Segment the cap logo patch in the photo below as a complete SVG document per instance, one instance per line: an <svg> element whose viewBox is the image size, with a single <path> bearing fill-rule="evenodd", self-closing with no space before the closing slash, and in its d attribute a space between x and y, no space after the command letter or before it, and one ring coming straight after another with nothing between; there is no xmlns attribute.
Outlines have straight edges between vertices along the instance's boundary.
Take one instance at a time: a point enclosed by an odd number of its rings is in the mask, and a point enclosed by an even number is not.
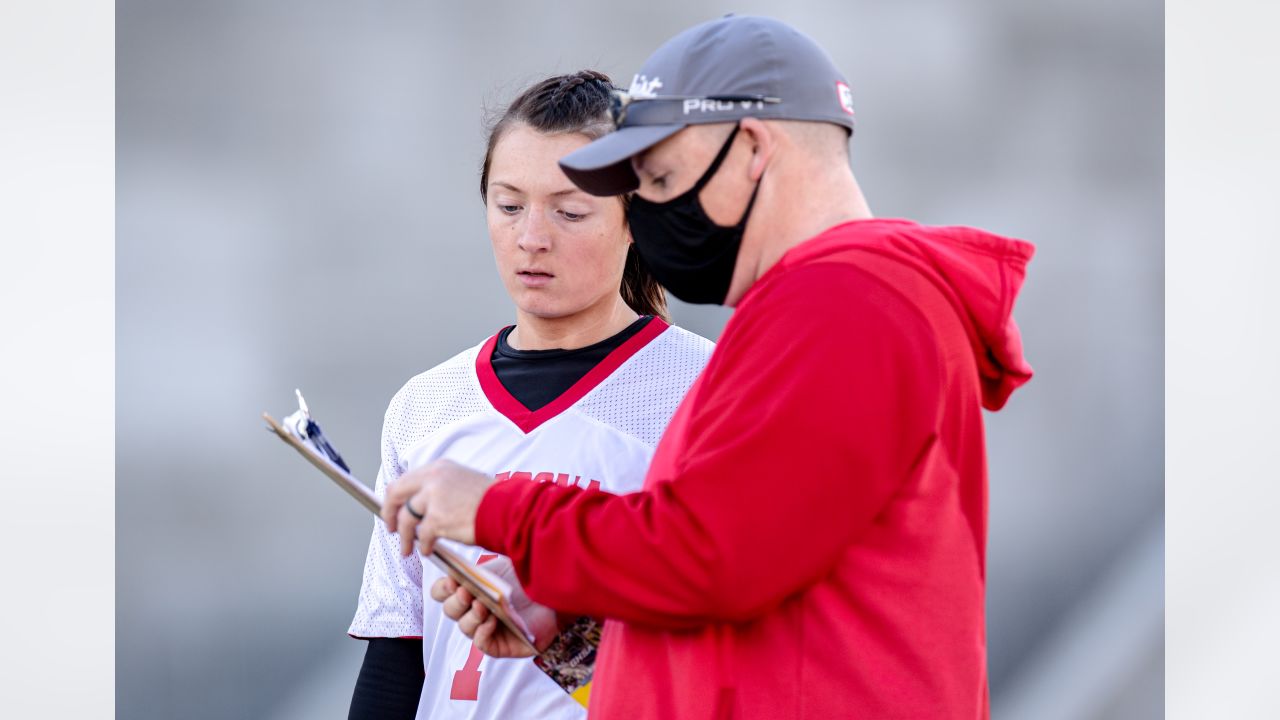
<svg viewBox="0 0 1280 720"><path fill-rule="evenodd" d="M850 115L855 115L852 100L852 94L849 86L842 81L836 81L836 87L839 104L845 112Z"/></svg>
<svg viewBox="0 0 1280 720"><path fill-rule="evenodd" d="M662 88L663 84L657 75L650 79L644 75L638 74L634 76L629 89L628 94L634 98L655 97L657 89Z"/></svg>

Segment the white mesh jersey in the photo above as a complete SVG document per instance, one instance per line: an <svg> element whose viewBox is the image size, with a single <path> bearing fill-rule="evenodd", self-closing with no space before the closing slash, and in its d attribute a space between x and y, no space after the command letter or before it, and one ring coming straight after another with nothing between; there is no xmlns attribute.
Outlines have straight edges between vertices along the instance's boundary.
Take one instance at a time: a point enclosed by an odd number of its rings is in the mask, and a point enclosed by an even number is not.
<svg viewBox="0 0 1280 720"><path fill-rule="evenodd" d="M557 399L536 411L526 410L499 382L490 362L497 335L412 379L393 397L384 420L381 467L375 484L378 497L403 473L437 459L448 459L508 481L554 482L617 493L639 491L654 449L672 415L714 350L711 341L654 318ZM375 520L356 613L348 633L356 637L422 637L426 676L417 718L584 718L586 712L528 659L495 659L480 654L434 601L423 602L423 593L442 573L416 554L400 557L398 536L390 534L380 520ZM480 548L450 545L474 563L493 556Z"/></svg>

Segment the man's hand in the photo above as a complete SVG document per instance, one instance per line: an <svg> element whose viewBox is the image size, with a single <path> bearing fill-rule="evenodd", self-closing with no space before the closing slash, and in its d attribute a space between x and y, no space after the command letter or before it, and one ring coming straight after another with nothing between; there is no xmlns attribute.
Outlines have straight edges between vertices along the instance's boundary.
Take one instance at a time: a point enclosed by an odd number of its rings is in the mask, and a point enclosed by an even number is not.
<svg viewBox="0 0 1280 720"><path fill-rule="evenodd" d="M451 578L446 576L437 580L429 589L432 599L442 603L444 613L456 622L463 634L473 639L474 645L486 655L502 658L529 657L534 654L525 643L494 617L489 609ZM521 617L534 636L534 643L538 651L545 650L560 632L555 611L530 600L520 587L510 560L501 556L484 564L484 568L507 581L512 587L512 596L508 599L512 610Z"/></svg>
<svg viewBox="0 0 1280 720"><path fill-rule="evenodd" d="M408 472L389 485L380 515L390 531L400 534L402 555L408 556L416 540L422 554L429 554L437 538L446 538L470 545L475 545L474 521L480 502L489 486L495 482L494 478L446 460L437 460L423 467Z"/></svg>

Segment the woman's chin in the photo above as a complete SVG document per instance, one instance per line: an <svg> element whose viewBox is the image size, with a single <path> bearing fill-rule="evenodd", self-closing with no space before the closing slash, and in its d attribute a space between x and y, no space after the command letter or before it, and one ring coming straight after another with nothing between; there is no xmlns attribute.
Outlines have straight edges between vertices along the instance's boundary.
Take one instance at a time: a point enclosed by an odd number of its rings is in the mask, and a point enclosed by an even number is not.
<svg viewBox="0 0 1280 720"><path fill-rule="evenodd" d="M523 315L549 320L564 319L606 307L611 302L607 293L602 296L589 295L585 297L567 297L562 293L550 292L544 289L533 289L521 288L511 294L515 306ZM614 301L621 301L615 295Z"/></svg>
<svg viewBox="0 0 1280 720"><path fill-rule="evenodd" d="M570 316L580 312L581 308L575 308L568 304L545 296L541 297L528 297L531 293L523 293L524 297L517 298L517 307L523 314L543 319L558 319Z"/></svg>

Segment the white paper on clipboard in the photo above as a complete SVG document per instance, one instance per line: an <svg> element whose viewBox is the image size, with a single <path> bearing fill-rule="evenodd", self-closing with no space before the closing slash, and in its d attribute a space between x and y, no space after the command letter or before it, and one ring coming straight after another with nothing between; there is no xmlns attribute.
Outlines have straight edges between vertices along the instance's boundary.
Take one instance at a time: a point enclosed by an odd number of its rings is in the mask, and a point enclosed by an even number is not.
<svg viewBox="0 0 1280 720"><path fill-rule="evenodd" d="M354 477L312 420L309 411L300 391L296 391L301 409L278 422L265 412L262 416L272 431L357 501L376 516L380 515L381 503L370 488ZM467 563L464 559L438 542L428 558L439 568L459 583L484 604L513 634L524 639L533 648L533 635L518 614L511 609L509 600L512 596L512 588L507 582L480 566Z"/></svg>

